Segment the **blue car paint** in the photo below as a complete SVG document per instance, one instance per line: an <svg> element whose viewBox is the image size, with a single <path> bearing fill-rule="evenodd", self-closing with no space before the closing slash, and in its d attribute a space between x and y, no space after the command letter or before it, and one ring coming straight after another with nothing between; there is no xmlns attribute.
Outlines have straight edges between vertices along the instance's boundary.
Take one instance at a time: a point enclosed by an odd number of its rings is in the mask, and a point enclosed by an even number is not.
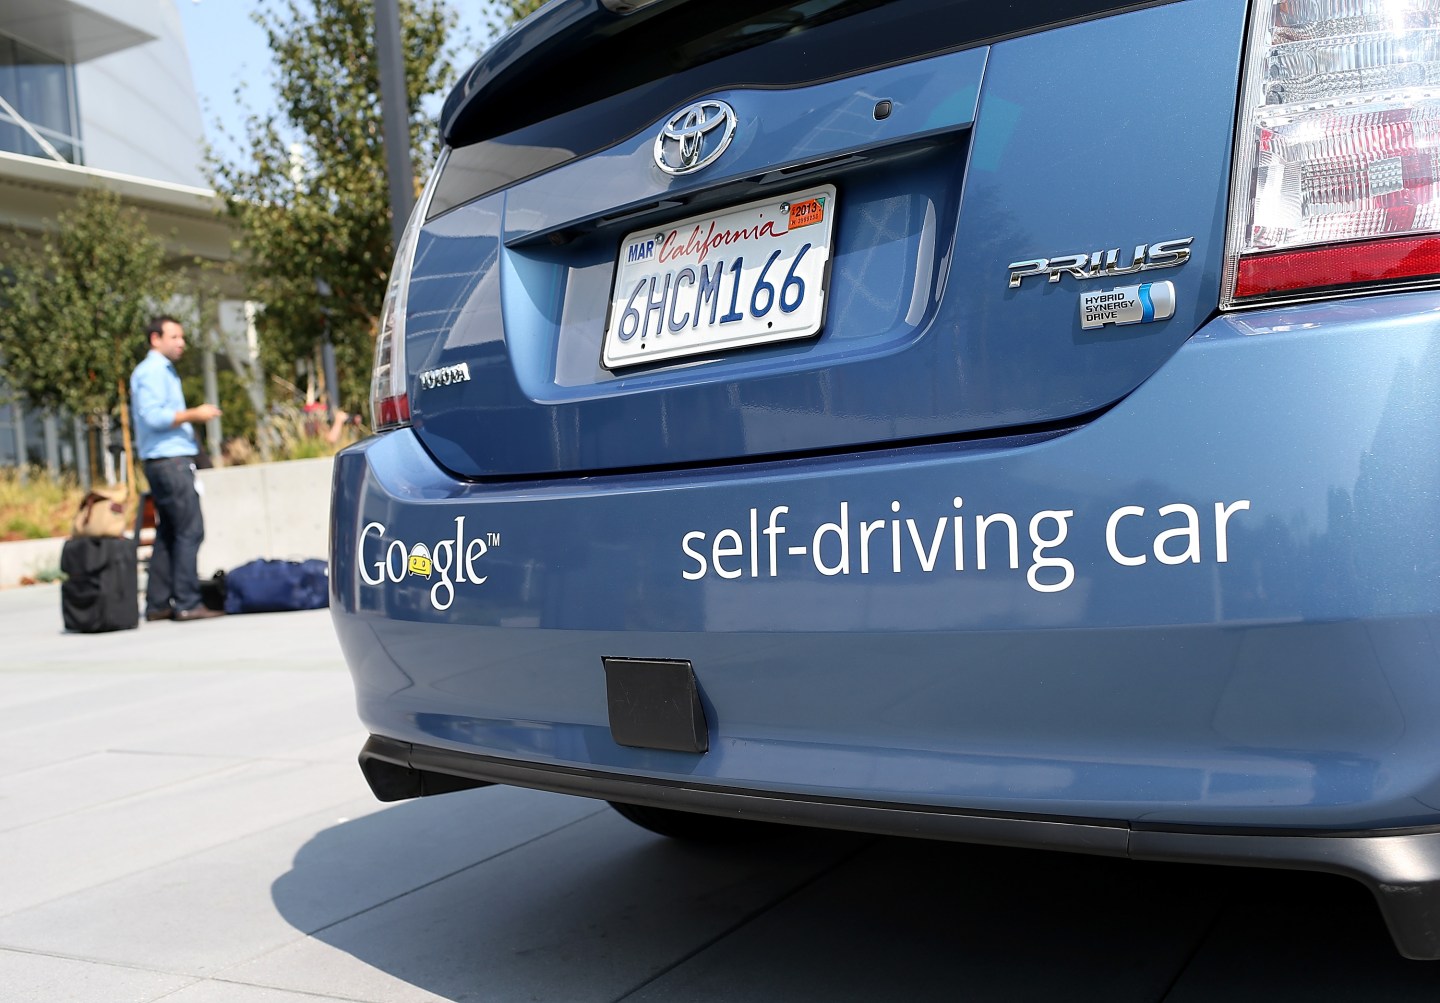
<svg viewBox="0 0 1440 1003"><path fill-rule="evenodd" d="M380 533L333 540L336 623L357 680L362 718L376 734L469 751L774 789L1116 819L1275 826L1402 826L1433 819L1440 790L1440 693L1433 680L1440 627L1440 464L1413 462L1414 445L1440 424L1440 294L1418 293L1221 318L1208 325L1141 388L1101 419L1034 445L933 448L701 471L503 485L470 484L442 474L408 431L371 440L340 457L335 483L336 527L384 523L384 544L452 539L460 515L468 538L498 535L445 611L429 601L436 578L365 585L360 574L381 557ZM905 526L901 572L892 571L889 528L871 537L871 572L828 575L782 551L772 578L768 552L721 560L740 577L686 580L685 534L734 528L748 544L750 512L787 505L788 546L850 506L853 519L916 515L926 550L938 516L953 516L956 495L965 514L1012 513L1021 529L1019 568L997 544L988 567L954 571L948 548L928 574ZM692 659L714 733L705 757L618 747L607 730L602 655ZM1061 554L1074 564L1074 581L1061 592L1037 592L1026 578L1033 552L1024 521L1045 511L1074 510ZM1154 556L1154 537L1187 521L1159 507L1185 502L1200 514L1200 560L1167 566ZM1119 520L1116 548L1141 566L1118 564L1104 542L1108 514L1132 504L1147 514ZM1249 501L1228 518L1228 561L1217 561L1213 504Z"/></svg>
<svg viewBox="0 0 1440 1003"><path fill-rule="evenodd" d="M600 210L695 188L694 179L665 180L648 160L660 123L602 156L576 162L429 221L417 252L411 290L411 363L417 371L468 361L474 382L428 393L411 383L411 412L440 465L468 477L608 470L834 448L1071 418L1113 403L1155 370L1216 308L1234 108L1233 100L1244 14L1241 0L1168 5L884 71L863 85L849 79L814 86L814 94L784 107L780 124L742 145L735 177L790 157L810 106L847 108L892 86L914 88L920 109L885 120L893 140L947 133L949 144L836 178L840 211L825 330L820 339L654 370L606 372L599 361L618 239L583 239L560 246L514 242L521 224L540 232ZM1179 307L1169 323L1080 333L1076 283L1036 280L1008 289L1008 264L1019 259L1117 249L1128 262L1136 245L1193 236L1192 264L1152 275L1175 282ZM1091 92L1097 51L1123 57L1131 78L1155 84ZM965 99L911 82L922 68L954 81ZM958 129L982 68L984 75L973 134ZM740 109L783 93L729 92ZM874 145L868 131L852 145ZM965 171L967 142L976 156Z"/></svg>

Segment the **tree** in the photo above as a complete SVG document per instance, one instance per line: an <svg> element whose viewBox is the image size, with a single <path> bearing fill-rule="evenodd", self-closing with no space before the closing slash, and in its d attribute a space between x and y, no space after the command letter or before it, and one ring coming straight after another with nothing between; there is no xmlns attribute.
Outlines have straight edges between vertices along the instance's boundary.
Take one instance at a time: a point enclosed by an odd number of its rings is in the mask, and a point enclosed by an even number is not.
<svg viewBox="0 0 1440 1003"><path fill-rule="evenodd" d="M356 411L366 399L376 325L393 256L376 59L373 0L272 0L254 16L267 35L277 71L279 114L249 117L246 126L249 163L210 163L212 180L240 231L239 250L253 297L265 305L257 324L262 360L269 373L293 373L296 359L311 359L322 338L328 308L340 387L331 389L332 404ZM455 19L440 0L401 0L399 5L404 54L412 157L418 178L423 178L438 149L435 124L422 110L422 101L447 87L454 73L443 52ZM317 281L322 279L332 292L322 302Z"/></svg>
<svg viewBox="0 0 1440 1003"><path fill-rule="evenodd" d="M123 206L118 195L106 189L92 189L78 195L74 209L58 214L54 230L27 244L6 243L3 254L10 273L0 276L0 375L30 405L107 418L118 411L128 432L128 376L144 351L144 328L156 305L168 300L175 286L162 242L150 233L138 211Z"/></svg>

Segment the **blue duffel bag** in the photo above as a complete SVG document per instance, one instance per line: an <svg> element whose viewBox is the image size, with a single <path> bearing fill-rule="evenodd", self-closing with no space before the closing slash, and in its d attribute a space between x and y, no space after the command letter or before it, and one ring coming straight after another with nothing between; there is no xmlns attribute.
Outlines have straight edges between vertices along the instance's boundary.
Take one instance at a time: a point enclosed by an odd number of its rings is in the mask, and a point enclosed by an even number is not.
<svg viewBox="0 0 1440 1003"><path fill-rule="evenodd" d="M233 569L226 574L224 609L228 613L272 612L321 608L328 605L328 571L326 561L319 559L296 561L260 558Z"/></svg>

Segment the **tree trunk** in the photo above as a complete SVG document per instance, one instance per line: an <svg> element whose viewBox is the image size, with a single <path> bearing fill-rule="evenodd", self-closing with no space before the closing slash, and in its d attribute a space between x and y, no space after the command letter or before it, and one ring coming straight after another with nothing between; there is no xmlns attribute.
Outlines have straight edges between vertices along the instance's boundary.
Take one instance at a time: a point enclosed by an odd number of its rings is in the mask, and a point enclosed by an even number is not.
<svg viewBox="0 0 1440 1003"><path fill-rule="evenodd" d="M123 378L117 379L120 407L120 413L122 432L122 446L125 470L125 481L127 489L127 501L132 493L138 494L130 424L130 412L126 382Z"/></svg>

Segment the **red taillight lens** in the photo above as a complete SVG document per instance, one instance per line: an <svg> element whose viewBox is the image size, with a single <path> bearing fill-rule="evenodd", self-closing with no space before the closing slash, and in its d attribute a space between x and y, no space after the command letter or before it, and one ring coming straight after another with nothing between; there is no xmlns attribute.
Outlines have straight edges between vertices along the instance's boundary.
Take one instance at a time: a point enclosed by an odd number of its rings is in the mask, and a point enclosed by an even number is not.
<svg viewBox="0 0 1440 1003"><path fill-rule="evenodd" d="M1388 286L1398 280L1415 284L1438 275L1428 237L1440 230L1440 0L1257 0L1252 9L1226 245L1224 306Z"/></svg>
<svg viewBox="0 0 1440 1003"><path fill-rule="evenodd" d="M410 418L408 400L408 395L403 394L378 400L375 410L376 429L380 429L400 426L409 423Z"/></svg>
<svg viewBox="0 0 1440 1003"><path fill-rule="evenodd" d="M370 401L373 428L378 431L410 424L405 351L406 316L410 277L420 233L436 183L448 157L447 147L441 153L422 194L412 212L398 246L382 308L376 337Z"/></svg>
<svg viewBox="0 0 1440 1003"><path fill-rule="evenodd" d="M1238 264L1235 297L1239 299L1304 290L1353 287L1382 283L1440 277L1440 237L1431 236L1383 240L1354 244L1342 244L1241 257Z"/></svg>

